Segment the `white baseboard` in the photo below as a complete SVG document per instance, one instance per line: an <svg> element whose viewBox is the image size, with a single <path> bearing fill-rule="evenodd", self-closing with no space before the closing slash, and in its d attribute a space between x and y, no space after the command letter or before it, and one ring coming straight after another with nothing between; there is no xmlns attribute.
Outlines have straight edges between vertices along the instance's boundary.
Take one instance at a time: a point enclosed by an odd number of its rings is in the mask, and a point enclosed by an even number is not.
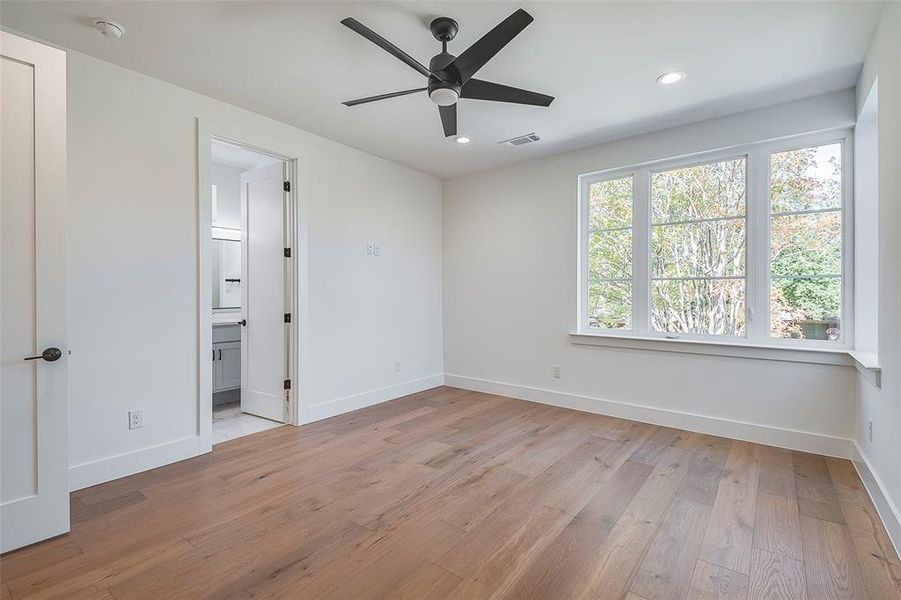
<svg viewBox="0 0 901 600"><path fill-rule="evenodd" d="M150 447L143 448L106 458L71 466L69 470L69 490L74 491L197 456L203 453L199 436L193 436ZM443 376L439 374L386 387L306 407L301 407L301 425L369 406L406 395L437 387L443 384Z"/></svg>
<svg viewBox="0 0 901 600"><path fill-rule="evenodd" d="M852 461L860 477L882 520L884 526L894 546L896 553L901 557L901 511L898 506L887 492L881 480L860 447L855 440Z"/></svg>
<svg viewBox="0 0 901 600"><path fill-rule="evenodd" d="M311 405L300 407L300 425L306 424L363 408L376 404L443 385L444 375L438 374L419 379L407 381L394 385Z"/></svg>
<svg viewBox="0 0 901 600"><path fill-rule="evenodd" d="M445 384L449 386L500 395L587 412L605 415L714 435L841 458L852 458L853 440L810 432L689 413L636 404L610 400L539 388L449 374L444 375Z"/></svg>
<svg viewBox="0 0 901 600"><path fill-rule="evenodd" d="M69 490L74 491L193 457L203 453L201 449L199 436L191 436L155 446L140 449L98 460L71 466L69 470Z"/></svg>

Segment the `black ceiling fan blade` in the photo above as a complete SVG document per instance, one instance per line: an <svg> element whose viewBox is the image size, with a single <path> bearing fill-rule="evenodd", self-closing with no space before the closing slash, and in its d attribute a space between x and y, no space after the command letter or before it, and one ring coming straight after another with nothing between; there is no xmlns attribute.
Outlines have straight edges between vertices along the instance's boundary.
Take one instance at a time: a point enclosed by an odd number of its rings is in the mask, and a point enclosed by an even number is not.
<svg viewBox="0 0 901 600"><path fill-rule="evenodd" d="M446 69L456 75L460 83L465 83L485 64L527 26L533 21L533 17L523 9L519 9L512 14L477 41L454 60Z"/></svg>
<svg viewBox="0 0 901 600"><path fill-rule="evenodd" d="M457 105L455 104L448 106L438 106L444 132L445 137L455 136L457 132Z"/></svg>
<svg viewBox="0 0 901 600"><path fill-rule="evenodd" d="M482 80L471 79L461 87L461 98L475 99L502 102L548 107L553 101L554 97L548 95Z"/></svg>
<svg viewBox="0 0 901 600"><path fill-rule="evenodd" d="M369 97L342 102L342 104L349 107L371 102L407 95L419 92L425 91L429 88L423 87L424 88L419 88L395 92Z"/></svg>
<svg viewBox="0 0 901 600"><path fill-rule="evenodd" d="M425 76L430 76L433 74L427 68L402 50L390 42L355 19L351 18L344 18L341 23L367 39L402 61Z"/></svg>

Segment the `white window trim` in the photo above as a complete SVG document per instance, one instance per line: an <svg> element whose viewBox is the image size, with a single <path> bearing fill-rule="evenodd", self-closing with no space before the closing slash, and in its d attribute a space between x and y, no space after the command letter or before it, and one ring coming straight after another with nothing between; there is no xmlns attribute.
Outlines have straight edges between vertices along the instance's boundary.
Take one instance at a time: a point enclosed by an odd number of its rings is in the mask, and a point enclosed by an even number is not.
<svg viewBox="0 0 901 600"><path fill-rule="evenodd" d="M853 152L851 128L840 128L697 153L580 175L578 179L578 309L577 330L569 334L574 344L658 350L830 364L855 365L878 370L868 359L865 364L852 356L853 324ZM746 292L746 324L744 336L718 336L656 332L650 328L650 186L651 173L746 157L746 255L745 270ZM781 339L769 336L770 248L769 154L778 152L831 143L842 143L842 252L843 270L841 336L840 341ZM632 330L613 330L589 327L588 308L588 233L589 188L592 184L628 176L633 177L633 262L632 266L633 286Z"/></svg>

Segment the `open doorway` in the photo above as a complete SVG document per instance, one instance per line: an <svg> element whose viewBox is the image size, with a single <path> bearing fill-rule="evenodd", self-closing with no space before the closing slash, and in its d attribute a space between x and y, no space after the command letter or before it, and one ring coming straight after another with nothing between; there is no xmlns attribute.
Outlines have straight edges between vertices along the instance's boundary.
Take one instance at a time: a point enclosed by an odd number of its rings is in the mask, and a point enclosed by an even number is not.
<svg viewBox="0 0 901 600"><path fill-rule="evenodd" d="M290 194L289 164L282 158L230 142L212 139L210 152L211 218L211 293L212 445L269 429L289 422L290 386L291 313L289 232Z"/></svg>

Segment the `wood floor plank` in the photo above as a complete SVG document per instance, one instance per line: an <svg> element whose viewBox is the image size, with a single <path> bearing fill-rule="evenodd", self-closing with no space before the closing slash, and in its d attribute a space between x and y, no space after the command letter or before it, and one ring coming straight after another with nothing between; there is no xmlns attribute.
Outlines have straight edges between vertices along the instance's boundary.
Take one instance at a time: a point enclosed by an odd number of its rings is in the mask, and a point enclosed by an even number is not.
<svg viewBox="0 0 901 600"><path fill-rule="evenodd" d="M717 565L746 575L750 573L750 558L755 517L761 447L745 442L733 442L723 476L719 484L718 491L700 553L700 560Z"/></svg>
<svg viewBox="0 0 901 600"><path fill-rule="evenodd" d="M749 590L749 576L700 560L696 564L689 593L687 597L693 600L746 600Z"/></svg>
<svg viewBox="0 0 901 600"><path fill-rule="evenodd" d="M796 490L795 475L792 451L780 448L766 446L761 448L761 462L758 489L768 494L790 498L797 498Z"/></svg>
<svg viewBox="0 0 901 600"><path fill-rule="evenodd" d="M778 496L763 492L759 492L757 498L756 514L753 539L753 545L763 550L797 560L803 560L800 525L800 516L796 499L790 497Z"/></svg>
<svg viewBox="0 0 901 600"><path fill-rule="evenodd" d="M578 598L622 597L628 592L643 558L687 473L690 462L688 452L675 448L668 448L660 457L655 468L606 539L597 559L597 564L577 594Z"/></svg>
<svg viewBox="0 0 901 600"><path fill-rule="evenodd" d="M803 516L801 520L806 586L810 597L819 600L826 600L852 598L867 598L867 593L862 580L862 575L845 526L829 521Z"/></svg>
<svg viewBox="0 0 901 600"><path fill-rule="evenodd" d="M774 597L823 600L835 597L900 600L901 566L873 505L850 462L447 387L440 387L301 427L280 427L217 445L212 453L75 492L71 533L0 557L1 600L45 598L85 599L304 598L331 599L403 598L618 599Z"/></svg>
<svg viewBox="0 0 901 600"><path fill-rule="evenodd" d="M901 571L898 567L897 555L892 551L885 551L870 532L852 529L848 528L848 534L862 573L864 582L872 599L897 600L901 599Z"/></svg>
<svg viewBox="0 0 901 600"><path fill-rule="evenodd" d="M824 456L795 451L793 455L798 502L801 515L840 523L844 523L843 515L836 491L829 472L826 461Z"/></svg>
<svg viewBox="0 0 901 600"><path fill-rule="evenodd" d="M803 562L754 547L752 551L751 564L751 573L749 579L749 591L748 600L769 600L783 598L803 600L807 598Z"/></svg>
<svg viewBox="0 0 901 600"><path fill-rule="evenodd" d="M646 464L627 461L608 479L604 481L595 495L556 538L536 557L527 573L523 574L508 595L509 598L538 600L552 598L561 600L573 598L582 582L592 571L605 539L647 479L653 468Z"/></svg>
<svg viewBox="0 0 901 600"><path fill-rule="evenodd" d="M685 480L678 493L681 496L693 501L710 505L714 504L719 486L732 444L732 440L711 436L698 436L693 453L692 463Z"/></svg>
<svg viewBox="0 0 901 600"><path fill-rule="evenodd" d="M541 508L536 515L523 523L490 558L482 562L472 575L464 580L452 596L463 598L477 598L487 600L504 597L525 574L539 555L560 533L575 518L571 515L551 508Z"/></svg>
<svg viewBox="0 0 901 600"><path fill-rule="evenodd" d="M476 524L467 536L436 563L465 579L473 576L480 566L503 547L507 540L520 530L524 519L542 507L549 507L559 512L567 512L559 507L557 500L567 496L567 491L572 492L572 504L584 505L597 490L594 486L605 466L603 462L596 460L597 455L619 446L619 442L598 438L587 440L562 460L514 492L510 498Z"/></svg>
<svg viewBox="0 0 901 600"><path fill-rule="evenodd" d="M427 562L421 566L410 576L402 581L392 593L392 597L401 600L443 600L450 597L452 591L458 587L461 581L459 577L431 562Z"/></svg>
<svg viewBox="0 0 901 600"><path fill-rule="evenodd" d="M648 600L667 599L677 600L685 597L691 583L693 568L697 560L712 507L679 497L673 502L646 555L631 587L632 592Z"/></svg>

